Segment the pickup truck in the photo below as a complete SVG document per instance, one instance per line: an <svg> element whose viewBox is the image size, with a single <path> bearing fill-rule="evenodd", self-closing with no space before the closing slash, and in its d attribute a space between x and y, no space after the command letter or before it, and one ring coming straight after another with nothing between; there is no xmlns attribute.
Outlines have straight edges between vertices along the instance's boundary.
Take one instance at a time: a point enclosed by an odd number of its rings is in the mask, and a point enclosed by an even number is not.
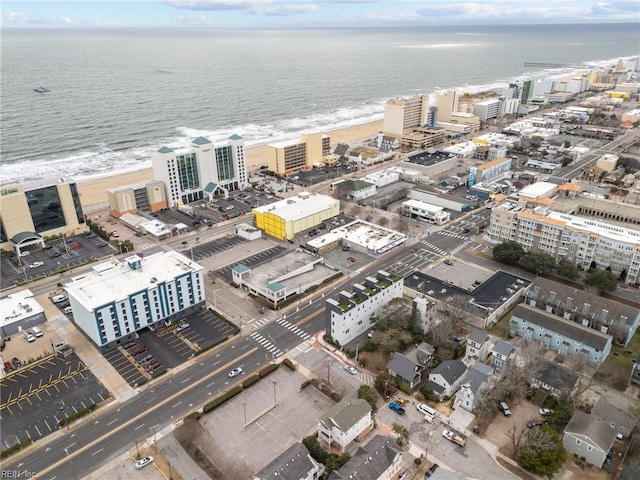
<svg viewBox="0 0 640 480"><path fill-rule="evenodd" d="M452 442L453 442L462 447L464 447L466 443L466 439L461 435L457 433L450 430L445 429L443 432L443 436Z"/></svg>
<svg viewBox="0 0 640 480"><path fill-rule="evenodd" d="M393 401L389 403L389 408L393 410L400 415L404 415L406 413L404 408L399 404Z"/></svg>

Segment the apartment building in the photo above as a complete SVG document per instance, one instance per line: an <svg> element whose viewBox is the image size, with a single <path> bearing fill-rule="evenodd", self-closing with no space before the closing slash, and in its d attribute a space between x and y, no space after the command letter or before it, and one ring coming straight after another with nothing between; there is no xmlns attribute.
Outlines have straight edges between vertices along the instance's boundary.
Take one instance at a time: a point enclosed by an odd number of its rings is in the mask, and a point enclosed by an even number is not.
<svg viewBox="0 0 640 480"><path fill-rule="evenodd" d="M331 155L330 146L330 137L319 132L314 133L302 134L299 139L294 139L270 144L267 151L268 157L268 166L269 170L281 175L288 175L298 171L312 168L313 166L324 165L324 157Z"/></svg>
<svg viewBox="0 0 640 480"><path fill-rule="evenodd" d="M151 212L155 212L167 208L168 205L163 181L153 180L148 182L143 182L121 186L107 190L110 212L112 216L119 218L128 213L137 213L139 210Z"/></svg>
<svg viewBox="0 0 640 480"><path fill-rule="evenodd" d="M427 122L427 116L429 99L428 95L421 95L417 94L409 98L401 99L391 99L386 102L385 107L383 129L384 135L393 137L400 140L405 132L414 128L424 126Z"/></svg>
<svg viewBox="0 0 640 480"><path fill-rule="evenodd" d="M473 114L479 118L481 122L486 122L491 119L503 117L505 115L516 114L520 104L520 100L516 98L508 98L504 96L499 96L483 101L475 103L473 107Z"/></svg>
<svg viewBox="0 0 640 480"><path fill-rule="evenodd" d="M76 184L63 181L59 183L43 182L35 182L27 184L12 184L4 186L0 189L0 247L4 250L15 250L18 254L33 249L39 249L44 247L44 237L49 236L77 234L87 230L85 219Z"/></svg>
<svg viewBox="0 0 640 480"><path fill-rule="evenodd" d="M519 204L505 204L493 208L489 227L486 234L488 240L497 243L509 240L518 242L526 251L543 252L552 256L558 261L563 260L575 263L578 267L586 270L594 264L598 268L605 269L609 267L616 275L623 275L626 284L634 284L640 282L640 232L599 221L551 211L541 208L530 210Z"/></svg>
<svg viewBox="0 0 640 480"><path fill-rule="evenodd" d="M168 205L172 207L201 200L218 192L225 192L243 189L249 185L247 176L244 147L244 140L239 135L233 135L224 141L215 143L203 137L195 138L189 147L177 150L164 146L152 156L154 179L164 182Z"/></svg>
<svg viewBox="0 0 640 480"><path fill-rule="evenodd" d="M403 279L394 274L379 270L375 277L366 277L363 284L354 284L352 293L344 290L340 292L338 299L327 299L325 313L326 331L333 341L341 345L345 345L360 335L368 331L375 323L375 314L394 298L403 296Z"/></svg>
<svg viewBox="0 0 640 480"><path fill-rule="evenodd" d="M332 451L336 450L340 453L345 452L347 448L352 442L364 439L369 432L373 429L373 421L371 413L371 407L367 401L353 397L347 397L329 409L318 421L318 440L321 445Z"/></svg>
<svg viewBox="0 0 640 480"><path fill-rule="evenodd" d="M121 261L116 259L94 266L92 270L74 278L65 287L76 324L103 351L133 337L137 331L150 326L157 326L177 321L202 307L205 303L203 268L183 255L173 251L164 251L143 257L133 255Z"/></svg>
<svg viewBox="0 0 640 480"><path fill-rule="evenodd" d="M448 90L445 92L437 95L438 119L439 124L442 122L463 125L469 127L469 133L474 133L480 131L480 119L472 113L463 111L462 106L459 102L459 93L454 90Z"/></svg>

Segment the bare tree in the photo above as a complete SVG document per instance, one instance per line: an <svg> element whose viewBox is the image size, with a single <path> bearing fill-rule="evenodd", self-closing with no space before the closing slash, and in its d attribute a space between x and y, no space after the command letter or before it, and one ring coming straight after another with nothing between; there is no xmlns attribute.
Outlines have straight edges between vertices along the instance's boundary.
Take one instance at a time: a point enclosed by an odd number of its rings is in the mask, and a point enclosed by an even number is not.
<svg viewBox="0 0 640 480"><path fill-rule="evenodd" d="M527 429L526 425L522 424L518 424L514 421L509 429L506 433L507 437L510 439L514 459L516 458L525 439L527 433Z"/></svg>

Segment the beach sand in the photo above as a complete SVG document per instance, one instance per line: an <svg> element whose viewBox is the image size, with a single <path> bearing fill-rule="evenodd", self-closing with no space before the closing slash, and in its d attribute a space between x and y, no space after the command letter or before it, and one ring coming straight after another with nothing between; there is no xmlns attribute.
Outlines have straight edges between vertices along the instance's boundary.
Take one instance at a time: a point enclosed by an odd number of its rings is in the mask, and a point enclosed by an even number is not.
<svg viewBox="0 0 640 480"><path fill-rule="evenodd" d="M120 173L84 181L78 182L78 189L83 207L100 204L108 203L107 193L108 189L135 183L148 181L154 179L151 167L128 172ZM374 136L383 129L383 120L373 122L325 132L324 133L330 136L332 145L339 143L351 143L361 141ZM247 166L250 172L256 170L259 166L267 164L267 145L247 146L246 153Z"/></svg>

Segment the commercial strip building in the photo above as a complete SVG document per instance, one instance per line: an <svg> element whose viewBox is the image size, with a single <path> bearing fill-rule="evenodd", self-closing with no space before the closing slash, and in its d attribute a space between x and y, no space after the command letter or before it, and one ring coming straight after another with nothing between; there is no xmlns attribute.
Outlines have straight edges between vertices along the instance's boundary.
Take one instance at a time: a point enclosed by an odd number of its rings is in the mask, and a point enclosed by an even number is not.
<svg viewBox="0 0 640 480"><path fill-rule="evenodd" d="M428 203L412 199L402 203L401 208L402 215L408 216L412 218L418 218L437 225L442 224L450 220L450 213L445 211L444 207L432 205Z"/></svg>
<svg viewBox="0 0 640 480"><path fill-rule="evenodd" d="M268 145L268 167L270 171L280 175L288 175L300 170L304 170L324 164L324 157L331 155L330 146L330 137L319 132L313 133L301 134L300 139L289 140Z"/></svg>
<svg viewBox="0 0 640 480"><path fill-rule="evenodd" d="M152 155L152 162L154 178L164 183L169 207L174 207L205 199L210 199L216 193L221 192L226 194L230 191L245 189L249 184L246 169L244 146L244 140L239 135L233 135L226 140L214 143L203 137L195 138L189 147L183 149L175 150L165 146Z"/></svg>
<svg viewBox="0 0 640 480"><path fill-rule="evenodd" d="M300 192L299 194L252 210L254 225L266 234L281 240L292 240L296 234L319 225L323 222L338 215L340 211L340 201L327 195Z"/></svg>
<svg viewBox="0 0 640 480"><path fill-rule="evenodd" d="M286 254L286 260L282 257L274 258L270 261L253 267L249 267L241 263L234 266L232 270L232 279L233 283L246 290L253 295L260 296L264 298L275 306L293 295L301 294L308 289L322 284L338 274L337 270L324 265L323 259L302 250L298 249Z"/></svg>
<svg viewBox="0 0 640 480"><path fill-rule="evenodd" d="M4 250L14 250L19 256L22 252L45 247L43 237L78 234L87 230L76 184L62 181L62 183L36 182L25 185L21 184L14 184L3 186L0 190L0 247Z"/></svg>
<svg viewBox="0 0 640 480"><path fill-rule="evenodd" d="M121 261L116 259L94 266L92 271L74 278L65 287L76 324L97 346L104 350L133 337L137 331L150 326L157 326L176 321L204 306L205 298L203 268L183 255L173 251L164 251L143 257L133 255Z"/></svg>
<svg viewBox="0 0 640 480"><path fill-rule="evenodd" d="M527 251L548 253L558 261L564 260L575 264L585 270L591 267L593 262L600 269L610 268L617 275L623 274L625 283L634 284L640 280L640 231L609 224L599 221L551 211L541 207L530 210L519 204L504 203L493 208L490 223L485 238L496 243L511 240L517 242Z"/></svg>
<svg viewBox="0 0 640 480"><path fill-rule="evenodd" d="M338 299L327 299L325 313L326 332L333 341L340 345L345 345L360 335L368 331L375 323L375 314L394 298L403 297L403 279L393 274L380 270L375 277L366 277L363 284L354 284L352 293L344 290L339 293Z"/></svg>
<svg viewBox="0 0 640 480"><path fill-rule="evenodd" d="M30 290L26 289L14 293L0 299L0 338L4 339L18 333L22 330L26 330L45 322L46 320L43 307L39 304Z"/></svg>
<svg viewBox="0 0 640 480"><path fill-rule="evenodd" d="M168 208L168 205L164 183L158 180L147 181L118 187L107 190L110 212L111 215L118 218L127 213L137 213L139 210L153 212Z"/></svg>

